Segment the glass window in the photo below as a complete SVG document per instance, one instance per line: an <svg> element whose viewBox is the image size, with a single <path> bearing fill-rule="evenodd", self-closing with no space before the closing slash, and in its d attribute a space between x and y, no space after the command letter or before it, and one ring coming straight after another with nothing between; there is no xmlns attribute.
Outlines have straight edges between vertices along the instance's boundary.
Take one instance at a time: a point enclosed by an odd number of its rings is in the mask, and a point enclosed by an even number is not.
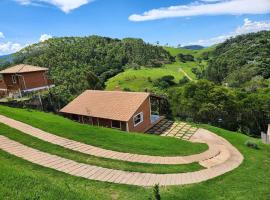
<svg viewBox="0 0 270 200"><path fill-rule="evenodd" d="M113 128L121 129L121 122L120 121L112 120L111 125L112 129Z"/></svg>
<svg viewBox="0 0 270 200"><path fill-rule="evenodd" d="M138 114L133 117L133 121L135 127L136 126L143 122L143 113L142 112Z"/></svg>
<svg viewBox="0 0 270 200"><path fill-rule="evenodd" d="M13 84L16 84L17 83L16 76L17 75L12 75L12 80Z"/></svg>

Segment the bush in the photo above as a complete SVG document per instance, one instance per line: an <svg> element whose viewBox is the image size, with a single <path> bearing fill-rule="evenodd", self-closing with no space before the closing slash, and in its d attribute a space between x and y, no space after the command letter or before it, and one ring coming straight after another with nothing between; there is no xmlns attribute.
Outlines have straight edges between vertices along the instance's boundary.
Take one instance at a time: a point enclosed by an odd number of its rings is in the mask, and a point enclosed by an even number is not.
<svg viewBox="0 0 270 200"><path fill-rule="evenodd" d="M254 142L252 141L246 141L245 144L247 147L255 149L259 149L258 145Z"/></svg>
<svg viewBox="0 0 270 200"><path fill-rule="evenodd" d="M129 88L125 87L124 89L123 87L123 91L127 91L128 92L133 91Z"/></svg>
<svg viewBox="0 0 270 200"><path fill-rule="evenodd" d="M177 55L177 56L180 61L185 63L186 62L190 61L194 61L194 56L189 54L183 54L181 53Z"/></svg>
<svg viewBox="0 0 270 200"><path fill-rule="evenodd" d="M191 80L187 79L189 78L185 76L183 78L179 80L179 84L182 85L187 83Z"/></svg>
<svg viewBox="0 0 270 200"><path fill-rule="evenodd" d="M175 85L174 78L174 76L169 75L165 75L167 76L164 76L158 79L154 82L154 86L162 89L165 89L171 86Z"/></svg>
<svg viewBox="0 0 270 200"><path fill-rule="evenodd" d="M160 191L159 190L159 186L160 185L156 184L153 189L153 198L151 197L150 196L149 200L161 200Z"/></svg>

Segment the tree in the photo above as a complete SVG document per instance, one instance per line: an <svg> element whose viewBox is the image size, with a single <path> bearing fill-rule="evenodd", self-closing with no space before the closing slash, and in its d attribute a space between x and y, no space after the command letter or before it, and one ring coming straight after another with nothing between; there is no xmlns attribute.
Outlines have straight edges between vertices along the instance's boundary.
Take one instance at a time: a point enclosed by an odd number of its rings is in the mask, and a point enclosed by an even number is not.
<svg viewBox="0 0 270 200"><path fill-rule="evenodd" d="M248 91L232 89L217 85L211 82L204 80L200 80L196 82L190 82L181 87L169 89L168 94L173 115L185 119L191 119L195 122L207 123L234 131L240 131L247 134L256 135L260 135L261 131L266 131L266 127L270 120L270 88L260 88L255 91L250 92Z"/></svg>
<svg viewBox="0 0 270 200"><path fill-rule="evenodd" d="M184 62L193 61L195 60L193 55L188 54L184 54L181 53L177 54L177 57L180 61L186 63Z"/></svg>
<svg viewBox="0 0 270 200"><path fill-rule="evenodd" d="M190 81L188 77L186 76L183 77L183 78L179 80L179 84L182 85L183 85L189 82Z"/></svg>
<svg viewBox="0 0 270 200"><path fill-rule="evenodd" d="M162 47L152 45L145 43L142 39L126 38L122 40L96 36L91 36L89 37L71 37L53 38L44 42L31 45L23 49L15 54L12 64L25 63L49 68L49 75L54 81L56 87L51 93L52 96L57 94L57 99L64 105L81 93L87 89L102 89L107 80L121 72L126 68L136 66L136 70L140 68L140 66L151 67L159 67L166 63L170 63L174 58Z"/></svg>

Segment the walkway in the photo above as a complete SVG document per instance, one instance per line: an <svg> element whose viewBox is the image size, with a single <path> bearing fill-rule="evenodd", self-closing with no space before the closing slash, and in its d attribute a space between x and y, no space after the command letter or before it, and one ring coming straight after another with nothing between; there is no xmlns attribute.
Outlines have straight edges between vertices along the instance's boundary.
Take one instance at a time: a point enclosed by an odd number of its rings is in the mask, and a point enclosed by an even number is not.
<svg viewBox="0 0 270 200"><path fill-rule="evenodd" d="M0 149L1 149L11 154L41 166L49 168L75 176L93 180L115 183L132 185L143 186L154 186L156 183L162 186L177 185L196 183L211 179L232 170L240 165L243 159L242 155L233 147L225 141L221 142L230 150L230 158L225 162L207 169L202 170L194 172L173 174L154 174L148 173L128 172L119 170L109 169L104 168L80 163L57 156L42 152L38 150L33 149L19 143L11 140L3 136L0 136Z"/></svg>
<svg viewBox="0 0 270 200"><path fill-rule="evenodd" d="M190 140L192 142L207 143L209 147L209 149L203 153L186 156L176 156L170 157L154 156L133 154L113 151L104 149L79 142L75 141L51 134L29 125L9 118L4 116L0 115L0 123L2 123L18 130L24 133L50 143L55 144L68 149L76 151L93 156L106 158L118 160L138 163L159 164L187 164L195 162L199 162L216 156L220 154L220 149L213 143L209 143L205 139L200 140L202 134L198 133L197 136L196 141Z"/></svg>
<svg viewBox="0 0 270 200"><path fill-rule="evenodd" d="M155 125L149 130L148 129L147 133L152 134L160 135L162 136L173 137L184 140L190 140L192 136L198 129L199 128L190 125L184 122L175 122L165 119L163 119Z"/></svg>
<svg viewBox="0 0 270 200"><path fill-rule="evenodd" d="M141 186L151 186L158 184L163 186L188 184L201 182L219 176L236 168L242 163L243 157L239 151L223 138L211 132L204 129L199 129L191 136L190 141L195 142L203 142L208 144L209 150L203 153L195 155L174 157L166 157L142 155L118 152L107 150L78 142L54 135L43 131L26 124L0 115L0 122L12 127L32 136L40 139L72 150L91 155L130 162L135 162L159 164L183 164L197 162L206 168L202 170L194 172L171 174L159 174L132 172L104 168L80 163L57 156L46 153L40 151L26 146L11 140L4 136L0 136L0 149L21 158L41 166L46 167L75 176L82 177L92 180L97 180L107 182Z"/></svg>
<svg viewBox="0 0 270 200"><path fill-rule="evenodd" d="M193 81L193 79L181 68L179 68L179 72L181 72L191 81Z"/></svg>

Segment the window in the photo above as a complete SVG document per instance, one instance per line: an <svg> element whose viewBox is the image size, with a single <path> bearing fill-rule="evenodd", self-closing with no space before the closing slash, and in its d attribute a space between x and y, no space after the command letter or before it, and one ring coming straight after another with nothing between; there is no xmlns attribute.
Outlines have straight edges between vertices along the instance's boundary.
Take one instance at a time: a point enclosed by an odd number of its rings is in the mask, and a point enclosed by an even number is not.
<svg viewBox="0 0 270 200"><path fill-rule="evenodd" d="M133 121L135 127L136 126L143 122L143 113L142 112L138 114L133 117Z"/></svg>
<svg viewBox="0 0 270 200"><path fill-rule="evenodd" d="M112 128L121 129L121 122L120 121L112 120L111 122L111 126Z"/></svg>
<svg viewBox="0 0 270 200"><path fill-rule="evenodd" d="M17 75L12 75L12 80L13 84L16 84L17 83L16 76Z"/></svg>
<svg viewBox="0 0 270 200"><path fill-rule="evenodd" d="M0 74L0 82L4 81L3 80L3 76L4 75Z"/></svg>

